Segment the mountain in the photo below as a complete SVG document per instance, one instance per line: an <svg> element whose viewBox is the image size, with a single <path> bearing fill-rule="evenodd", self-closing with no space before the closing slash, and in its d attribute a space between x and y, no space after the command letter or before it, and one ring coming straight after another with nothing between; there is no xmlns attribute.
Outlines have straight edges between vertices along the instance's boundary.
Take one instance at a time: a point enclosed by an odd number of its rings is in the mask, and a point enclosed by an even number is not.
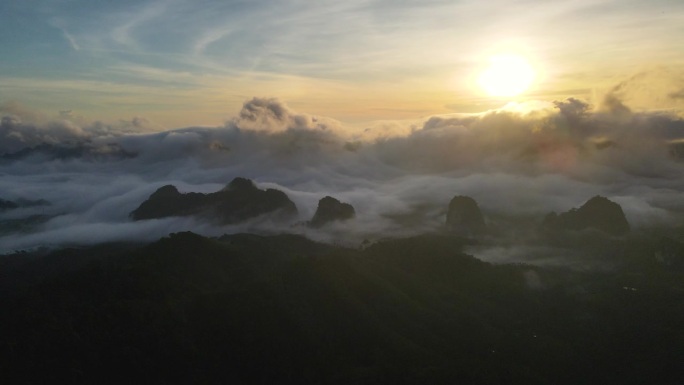
<svg viewBox="0 0 684 385"><path fill-rule="evenodd" d="M596 196L590 199L579 208L574 208L559 215L553 212L547 215L543 222L543 229L553 231L578 231L588 229L595 229L610 235L623 235L629 232L630 228L629 224L620 205L602 196Z"/></svg>
<svg viewBox="0 0 684 385"><path fill-rule="evenodd" d="M253 218L266 215L274 219L289 219L297 216L297 208L284 192L274 189L268 189L264 190L257 188L251 180L237 177L221 190L210 194L194 193L180 193L176 187L172 185L163 186L156 191L136 209L129 214L133 220L140 220L160 218L174 216L200 216L209 218L223 224L229 224L238 223Z"/></svg>
<svg viewBox="0 0 684 385"><path fill-rule="evenodd" d="M473 198L466 196L455 196L449 203L447 214L446 223L448 229L456 233L463 235L474 235L483 233L486 229L484 218L477 203Z"/></svg>
<svg viewBox="0 0 684 385"><path fill-rule="evenodd" d="M188 232L178 233L146 245L116 244L11 255L0 259L0 309L0 369L7 384L47 383L148 384L200 383L205 384L585 384L677 384L682 379L684 355L681 327L684 321L681 305L682 273L657 265L648 242L633 244L627 239L619 239L627 253L651 262L647 269L582 272L517 264L493 266L464 253L465 241L461 237L432 234L380 241L362 250L318 243L297 235L262 236L250 234L235 234L212 239Z"/></svg>
<svg viewBox="0 0 684 385"><path fill-rule="evenodd" d="M326 224L331 222L348 220L355 217L355 211L352 205L347 203L343 203L333 197L327 196L319 200L317 209L309 224L312 227L321 227Z"/></svg>

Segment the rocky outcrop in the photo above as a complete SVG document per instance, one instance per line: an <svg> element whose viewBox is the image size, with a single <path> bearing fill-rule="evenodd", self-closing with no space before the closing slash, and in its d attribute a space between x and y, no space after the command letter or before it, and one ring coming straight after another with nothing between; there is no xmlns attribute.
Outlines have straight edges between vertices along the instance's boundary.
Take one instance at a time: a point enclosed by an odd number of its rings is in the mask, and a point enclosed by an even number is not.
<svg viewBox="0 0 684 385"><path fill-rule="evenodd" d="M281 220L289 219L297 215L297 208L284 192L274 189L268 189L264 190L257 188L251 180L243 178L236 178L221 190L210 194L194 193L180 193L174 185L167 185L160 188L136 209L130 213L130 217L135 220L153 219L174 216L202 216L223 224L233 224L264 215Z"/></svg>
<svg viewBox="0 0 684 385"><path fill-rule="evenodd" d="M312 219L307 223L312 227L320 227L328 223L338 221L343 221L351 219L355 217L355 211L352 205L340 201L330 196L326 196L319 201L317 209Z"/></svg>
<svg viewBox="0 0 684 385"><path fill-rule="evenodd" d="M588 229L595 229L610 235L622 235L627 233L631 229L620 205L602 196L595 196L589 200L578 209L574 208L561 214L551 213L547 215L543 222L543 228L548 231L578 231Z"/></svg>
<svg viewBox="0 0 684 385"><path fill-rule="evenodd" d="M466 196L456 196L450 201L447 214L446 223L449 230L462 235L476 235L485 232L486 228L484 218L477 203L473 198Z"/></svg>

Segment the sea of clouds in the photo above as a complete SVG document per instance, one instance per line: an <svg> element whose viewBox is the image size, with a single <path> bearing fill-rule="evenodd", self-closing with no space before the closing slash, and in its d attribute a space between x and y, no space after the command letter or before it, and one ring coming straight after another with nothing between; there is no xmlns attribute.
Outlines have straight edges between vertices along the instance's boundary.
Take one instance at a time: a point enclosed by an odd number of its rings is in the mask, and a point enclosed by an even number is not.
<svg viewBox="0 0 684 385"><path fill-rule="evenodd" d="M146 120L137 118L112 124L86 122L66 114L58 119L45 119L12 103L0 106L0 200L43 199L52 203L48 206L27 207L0 212L0 222L40 215L50 219L29 230L0 234L0 252L49 245L81 245L113 241L149 241L173 232L189 230L209 236L246 231L261 233L291 232L330 242L357 244L364 239L409 235L442 228L448 203L455 194L474 197L491 223L503 218L529 218L539 220L550 211L564 211L578 206L594 195L604 195L620 204L634 229L683 223L684 213L684 121L672 112L636 112L627 107L616 92L610 92L599 107L577 99L510 106L478 114L456 114L432 116L416 124L384 123L354 131L336 120L294 111L276 98L249 99L235 117L219 127L193 127L157 132ZM253 179L260 188L276 188L286 192L298 207L302 222L312 217L319 199L329 194L356 207L357 219L317 229L258 220L235 226L217 226L189 218L171 218L133 222L128 214L160 186L174 184L182 192L214 192L238 176Z"/></svg>

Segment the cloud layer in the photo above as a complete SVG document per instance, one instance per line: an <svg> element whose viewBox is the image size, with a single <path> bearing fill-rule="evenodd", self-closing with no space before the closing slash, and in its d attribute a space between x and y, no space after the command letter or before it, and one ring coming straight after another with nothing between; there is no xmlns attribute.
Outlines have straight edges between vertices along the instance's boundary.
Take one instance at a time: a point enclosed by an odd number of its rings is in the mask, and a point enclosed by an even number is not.
<svg viewBox="0 0 684 385"><path fill-rule="evenodd" d="M683 222L684 163L675 149L684 139L684 120L662 112L634 112L624 105L617 92L610 92L602 105L595 108L574 98L547 104L514 105L480 114L432 116L420 124L389 131L385 124L354 132L335 120L294 111L275 98L254 98L245 102L242 110L222 127L193 127L169 131L145 133L143 119L112 125L76 122L63 115L58 121L36 117L16 106L4 106L1 126L0 199L47 199L53 205L0 212L0 222L41 214L50 219L30 232L0 235L0 251L52 244L80 244L125 240L150 240L174 231L190 230L209 235L241 231L270 232L301 232L317 239L355 244L366 238L374 239L439 229L444 222L446 205L454 195L470 195L478 201L490 222L504 221L508 218L540 218L549 210L562 211L578 206L595 194L602 194L621 204L630 222L636 229ZM132 223L127 215L161 185L174 184L182 191L213 192L238 176L254 179L259 186L283 189L298 206L302 221L310 219L319 199L329 194L356 207L357 219L314 230L301 226L284 226L262 221L218 228L186 217ZM41 144L70 149L88 146L89 151L60 152L64 156L36 155L29 149ZM128 156L95 157L83 155L112 149ZM6 157L23 150L22 156Z"/></svg>

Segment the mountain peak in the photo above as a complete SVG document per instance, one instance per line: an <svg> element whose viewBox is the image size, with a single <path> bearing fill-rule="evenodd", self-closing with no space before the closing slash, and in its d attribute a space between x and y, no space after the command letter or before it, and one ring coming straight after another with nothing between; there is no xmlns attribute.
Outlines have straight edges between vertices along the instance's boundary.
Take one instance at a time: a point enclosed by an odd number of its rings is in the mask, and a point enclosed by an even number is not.
<svg viewBox="0 0 684 385"><path fill-rule="evenodd" d="M605 197L597 195L593 197L586 202L579 208L574 208L564 213L557 215L554 213L548 214L544 221L544 226L554 230L581 230L592 228L606 233L612 235L623 235L630 231L630 226L620 205Z"/></svg>
<svg viewBox="0 0 684 385"><path fill-rule="evenodd" d="M448 209L446 223L451 230L469 235L474 234L478 234L484 232L486 228L484 218L477 203L473 198L466 196L456 196L450 201Z"/></svg>
<svg viewBox="0 0 684 385"><path fill-rule="evenodd" d="M296 215L297 211L295 204L281 191L272 189L266 190L258 189L251 180L244 178L236 178L221 190L210 194L194 193L179 193L176 187L172 185L167 185L160 188L129 215L135 220L153 219L174 216L203 216L224 224L236 223L264 215L269 215L275 219L286 218Z"/></svg>
<svg viewBox="0 0 684 385"><path fill-rule="evenodd" d="M175 196L180 194L177 188L173 185L166 185L157 189L152 195L152 196L157 197L171 196Z"/></svg>
<svg viewBox="0 0 684 385"><path fill-rule="evenodd" d="M241 177L236 177L223 189L224 191L235 190L256 190L257 188L253 181L249 179Z"/></svg>
<svg viewBox="0 0 684 385"><path fill-rule="evenodd" d="M317 209L313 217L309 223L310 226L315 227L320 227L330 222L347 220L355 217L355 211L352 205L340 201L330 196L326 196L319 200Z"/></svg>

